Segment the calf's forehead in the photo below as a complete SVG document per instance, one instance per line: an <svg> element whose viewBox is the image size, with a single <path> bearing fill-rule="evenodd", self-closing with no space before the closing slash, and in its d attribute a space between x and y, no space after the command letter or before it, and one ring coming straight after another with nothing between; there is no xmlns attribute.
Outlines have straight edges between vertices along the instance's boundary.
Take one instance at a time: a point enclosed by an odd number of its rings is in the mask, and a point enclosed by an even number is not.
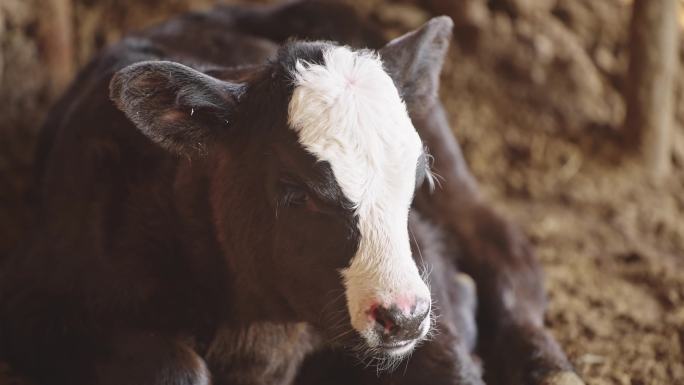
<svg viewBox="0 0 684 385"><path fill-rule="evenodd" d="M422 144L411 122L404 104L391 78L385 71L378 55L369 51L353 51L346 47L323 45L317 47L317 51L308 53L317 60L311 62L305 58L297 58L291 67L289 76L293 79L293 90L288 109L288 124L297 134L299 143L319 160L329 162L338 184L360 214L371 211L379 205L379 200L383 199L383 206L389 206L393 209L408 209L413 192L417 162L422 153Z"/></svg>

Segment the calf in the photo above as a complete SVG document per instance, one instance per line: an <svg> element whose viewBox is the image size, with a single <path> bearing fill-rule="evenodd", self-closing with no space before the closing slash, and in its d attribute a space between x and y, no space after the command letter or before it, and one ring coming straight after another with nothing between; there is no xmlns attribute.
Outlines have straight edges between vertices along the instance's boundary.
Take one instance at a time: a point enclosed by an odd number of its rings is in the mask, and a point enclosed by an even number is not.
<svg viewBox="0 0 684 385"><path fill-rule="evenodd" d="M33 241L3 268L0 296L0 343L9 362L42 384L304 384L311 383L482 384L481 366L476 362L475 286L457 270L456 263L475 278L480 299L478 352L484 357L486 378L494 383L554 383L571 377L567 361L543 327L543 297L538 268L523 237L482 204L437 100L438 77L451 34L451 20L435 17L420 29L383 45L379 34L342 5L305 2L267 8L219 7L207 12L189 14L131 36L107 50L87 66L48 118L39 147L40 208ZM433 179L423 141L432 149L445 180L443 188L430 195ZM286 40L291 35L311 40ZM350 48L368 45L379 50ZM348 42L346 47L325 39Z"/></svg>

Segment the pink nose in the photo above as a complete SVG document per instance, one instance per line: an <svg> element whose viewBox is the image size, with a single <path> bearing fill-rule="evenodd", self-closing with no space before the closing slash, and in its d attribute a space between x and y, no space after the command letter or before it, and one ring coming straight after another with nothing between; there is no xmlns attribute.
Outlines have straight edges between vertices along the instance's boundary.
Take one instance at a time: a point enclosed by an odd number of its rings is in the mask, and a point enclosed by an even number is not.
<svg viewBox="0 0 684 385"><path fill-rule="evenodd" d="M413 340L420 337L422 332L421 327L430 310L430 304L429 300L419 298L408 301L397 301L387 306L379 303L372 305L368 312L369 316L374 322L374 330L381 338L383 343L387 344L404 341Z"/></svg>

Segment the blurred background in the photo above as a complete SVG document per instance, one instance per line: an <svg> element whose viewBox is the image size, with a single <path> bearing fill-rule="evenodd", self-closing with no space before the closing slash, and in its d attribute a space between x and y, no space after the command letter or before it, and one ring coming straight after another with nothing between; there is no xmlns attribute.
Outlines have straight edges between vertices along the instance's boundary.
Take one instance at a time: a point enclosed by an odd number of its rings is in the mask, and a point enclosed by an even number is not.
<svg viewBox="0 0 684 385"><path fill-rule="evenodd" d="M389 39L416 27L435 14L449 14L456 23L454 42L442 76L441 95L466 157L485 194L494 205L524 226L544 264L550 301L547 322L587 384L615 385L684 384L684 100L684 40L676 36L684 27L684 0L348 0L356 9L379 23ZM12 252L29 226L32 208L28 196L36 136L49 108L77 72L97 51L127 33L188 10L208 8L217 1L207 0L0 0L0 258ZM19 384L7 376L8 368L0 363L0 385Z"/></svg>

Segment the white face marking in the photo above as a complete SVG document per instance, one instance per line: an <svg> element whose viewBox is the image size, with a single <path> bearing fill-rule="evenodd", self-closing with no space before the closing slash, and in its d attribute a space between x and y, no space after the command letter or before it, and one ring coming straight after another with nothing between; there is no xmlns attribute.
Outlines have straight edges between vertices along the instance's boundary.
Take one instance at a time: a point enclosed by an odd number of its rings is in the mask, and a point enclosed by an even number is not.
<svg viewBox="0 0 684 385"><path fill-rule="evenodd" d="M196 356L192 358L194 358L195 362L195 374L198 385L207 385L211 384L211 376L210 372L207 367L205 362L200 357Z"/></svg>
<svg viewBox="0 0 684 385"><path fill-rule="evenodd" d="M377 55L367 51L353 52L346 47L332 47L324 52L324 65L317 65L298 62L294 73L295 87L289 106L289 124L298 133L300 144L319 159L329 162L337 182L348 199L354 203L359 220L360 246L349 266L341 271L346 290L347 303L352 325L373 347L379 343L372 330L373 322L366 312L375 301L388 306L393 303L421 298L429 300L431 294L420 276L412 256L408 231L408 214L414 191L417 160L422 154L422 143L409 117L405 106L391 78L382 68L382 63Z"/></svg>

